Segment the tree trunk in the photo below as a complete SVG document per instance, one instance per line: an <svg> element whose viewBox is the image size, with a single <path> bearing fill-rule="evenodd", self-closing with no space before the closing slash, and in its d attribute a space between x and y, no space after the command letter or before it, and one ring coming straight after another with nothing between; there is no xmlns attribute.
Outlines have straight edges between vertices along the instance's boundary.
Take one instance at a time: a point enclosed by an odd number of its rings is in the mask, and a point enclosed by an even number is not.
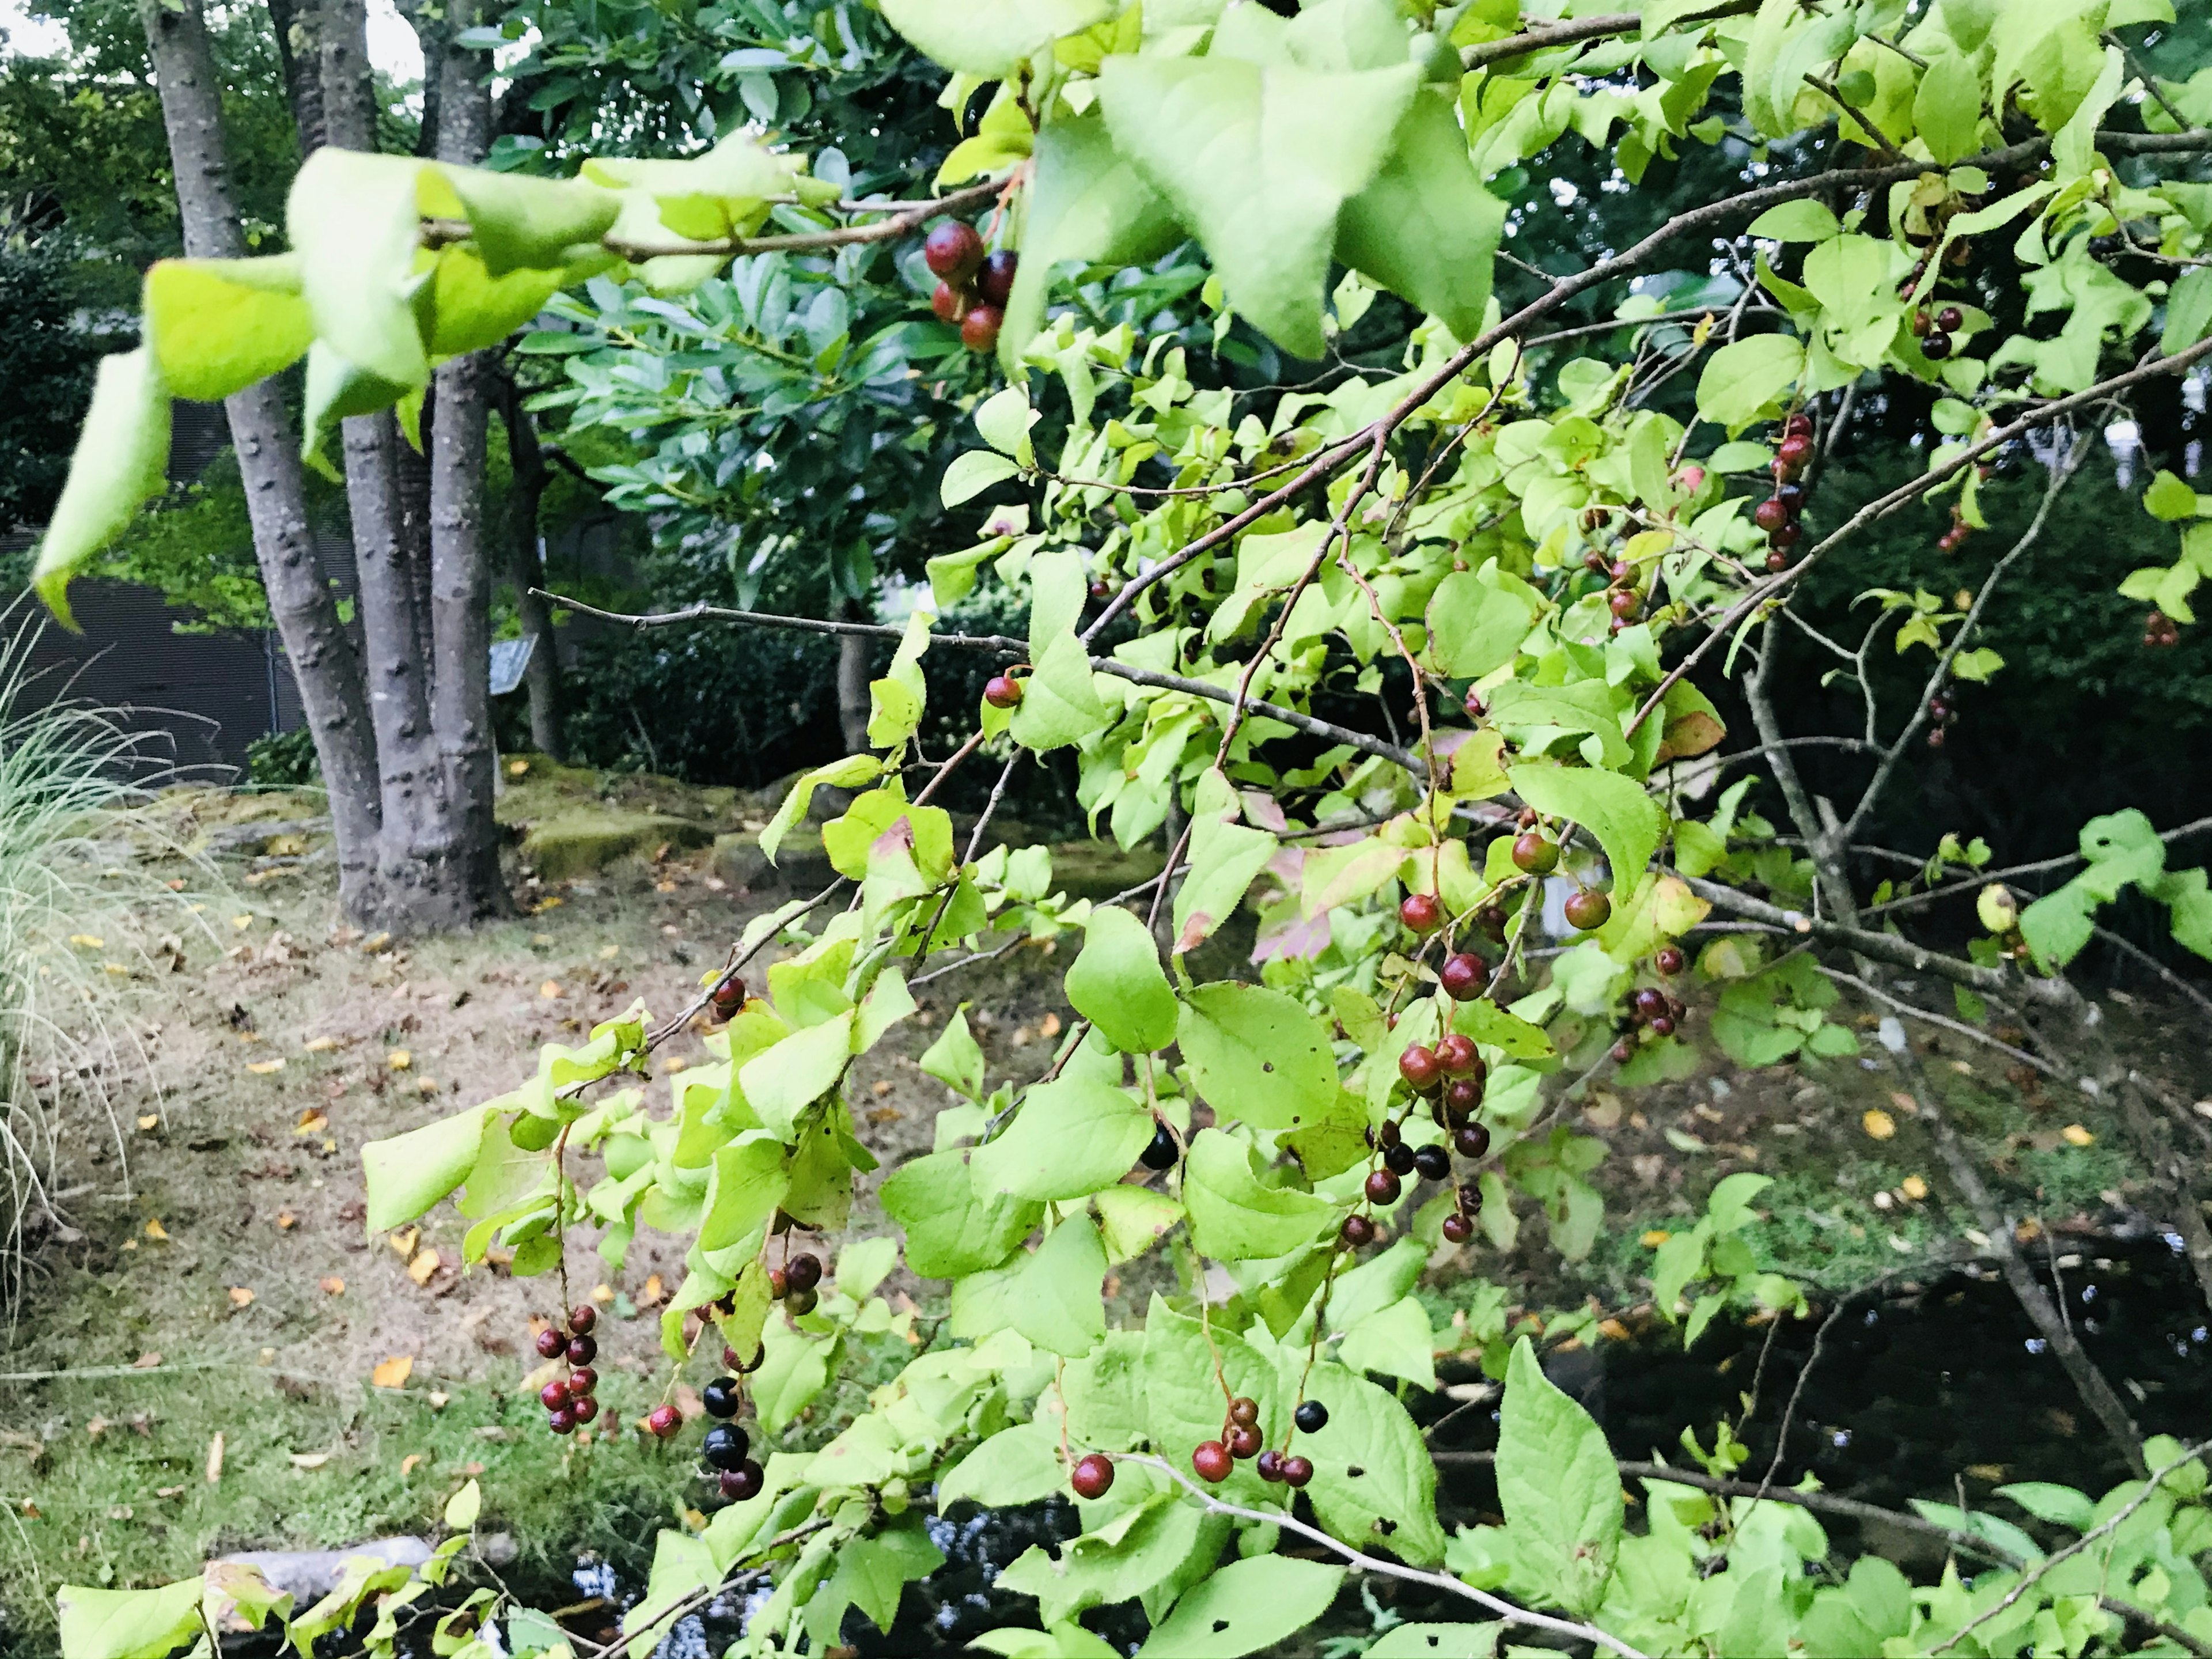
<svg viewBox="0 0 2212 1659"><path fill-rule="evenodd" d="M499 384L501 414L507 433L513 480L507 502L509 579L516 590L516 605L524 635L533 642L525 671L532 744L538 750L557 761L563 753L557 649L550 607L535 593L544 578L538 531L540 503L550 477L531 417L510 375L501 374Z"/></svg>
<svg viewBox="0 0 2212 1659"><path fill-rule="evenodd" d="M294 0L267 0L281 70L298 134L302 160L325 143L319 55L316 42L314 0L300 4Z"/></svg>
<svg viewBox="0 0 2212 1659"><path fill-rule="evenodd" d="M872 702L870 686L873 641L863 635L844 635L840 637L836 684L842 733L847 753L859 754L869 748L867 733ZM833 609L836 617L867 621L866 607L856 602L841 600Z"/></svg>
<svg viewBox="0 0 2212 1659"><path fill-rule="evenodd" d="M266 380L227 399L226 410L246 492L258 559L276 627L296 677L331 807L342 907L359 915L377 904L377 845L381 825L370 720L359 660L321 574L307 522L298 453L279 387ZM178 191L185 251L192 257L235 258L245 251L229 185L218 82L208 43L200 0L145 0L141 15L158 84Z"/></svg>

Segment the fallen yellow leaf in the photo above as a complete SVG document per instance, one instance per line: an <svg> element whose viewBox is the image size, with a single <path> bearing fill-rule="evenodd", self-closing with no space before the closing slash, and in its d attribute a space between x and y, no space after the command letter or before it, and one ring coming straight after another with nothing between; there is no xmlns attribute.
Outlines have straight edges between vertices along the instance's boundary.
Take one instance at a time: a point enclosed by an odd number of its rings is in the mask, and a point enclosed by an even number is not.
<svg viewBox="0 0 2212 1659"><path fill-rule="evenodd" d="M532 914L539 914L561 906L564 901L560 895L550 895L542 898L532 907Z"/></svg>
<svg viewBox="0 0 2212 1659"><path fill-rule="evenodd" d="M1632 1340L1632 1333L1618 1317L1608 1317L1600 1322L1598 1329L1609 1339L1617 1341L1626 1341Z"/></svg>
<svg viewBox="0 0 2212 1659"><path fill-rule="evenodd" d="M365 954L374 954L382 951L392 942L392 935L387 932L379 932L362 940L360 947Z"/></svg>
<svg viewBox="0 0 2212 1659"><path fill-rule="evenodd" d="M1891 1115L1879 1109L1870 1109L1864 1113L1862 1121L1864 1133L1869 1137L1878 1140L1887 1140L1893 1137L1896 1132L1896 1124Z"/></svg>
<svg viewBox="0 0 2212 1659"><path fill-rule="evenodd" d="M639 1297L639 1306L652 1306L662 1300L665 1293L662 1280L659 1273L651 1273L648 1277Z"/></svg>
<svg viewBox="0 0 2212 1659"><path fill-rule="evenodd" d="M687 1068L689 1062L684 1055L675 1054L662 1055L659 1062L660 1069L666 1073L680 1073Z"/></svg>
<svg viewBox="0 0 2212 1659"><path fill-rule="evenodd" d="M399 1472L403 1479L410 1474L414 1469L425 1461L425 1455L418 1453L410 1454L404 1457L400 1465Z"/></svg>
<svg viewBox="0 0 2212 1659"><path fill-rule="evenodd" d="M246 1069L252 1073L257 1075L270 1075L285 1068L286 1061L282 1056L266 1060L249 1063Z"/></svg>
<svg viewBox="0 0 2212 1659"><path fill-rule="evenodd" d="M288 1454L288 1460L296 1468L307 1470L317 1469L325 1465L330 1460L331 1455L326 1451L311 1454Z"/></svg>
<svg viewBox="0 0 2212 1659"><path fill-rule="evenodd" d="M592 1302L602 1304L611 1303L616 1293L610 1284L601 1282L594 1286L590 1294Z"/></svg>
<svg viewBox="0 0 2212 1659"><path fill-rule="evenodd" d="M329 1275L322 1278L319 1282L319 1288L327 1295L336 1296L343 1294L345 1287L345 1281L341 1276Z"/></svg>
<svg viewBox="0 0 2212 1659"><path fill-rule="evenodd" d="M433 1249L425 1248L415 1255L409 1263L407 1270L409 1277L419 1286L426 1284L441 1265L441 1260L437 1251Z"/></svg>
<svg viewBox="0 0 2212 1659"><path fill-rule="evenodd" d="M1042 1037L1048 1040L1056 1037L1063 1029L1062 1023L1056 1012L1048 1012L1040 1023L1039 1032Z"/></svg>
<svg viewBox="0 0 2212 1659"><path fill-rule="evenodd" d="M397 1355L389 1358L376 1366L371 1373L371 1382L379 1389L402 1389L411 1375L414 1361L411 1356Z"/></svg>
<svg viewBox="0 0 2212 1659"><path fill-rule="evenodd" d="M328 1036L319 1036L307 1040L303 1045L303 1051L310 1054L327 1052L337 1048L339 1045L337 1039Z"/></svg>
<svg viewBox="0 0 2212 1659"><path fill-rule="evenodd" d="M598 953L600 959L611 961L614 960L619 956L620 949L618 945L611 945L601 947Z"/></svg>
<svg viewBox="0 0 2212 1659"><path fill-rule="evenodd" d="M76 933L70 936L69 943L81 948L94 950L104 948L104 939L100 937L85 933Z"/></svg>
<svg viewBox="0 0 2212 1659"><path fill-rule="evenodd" d="M279 1230L288 1231L298 1224L298 1217L288 1208L280 1210L276 1219Z"/></svg>
<svg viewBox="0 0 2212 1659"><path fill-rule="evenodd" d="M392 1071L403 1072L410 1068L413 1063L410 1051L402 1048L390 1051L387 1055L387 1066Z"/></svg>
<svg viewBox="0 0 2212 1659"><path fill-rule="evenodd" d="M530 763L526 759L516 759L511 761L508 765L509 775L518 777L525 776L530 769Z"/></svg>
<svg viewBox="0 0 2212 1659"><path fill-rule="evenodd" d="M318 1109L309 1108L295 1127L294 1133L297 1135L308 1135L320 1133L329 1126L326 1115Z"/></svg>
<svg viewBox="0 0 2212 1659"><path fill-rule="evenodd" d="M1656 1249L1667 1243L1671 1237L1670 1231L1664 1229L1652 1229L1642 1234L1639 1242L1644 1247Z"/></svg>
<svg viewBox="0 0 2212 1659"><path fill-rule="evenodd" d="M233 1286L229 1288L228 1293L230 1302L235 1308L243 1309L252 1304L255 1298L255 1293L251 1288Z"/></svg>
<svg viewBox="0 0 2212 1659"><path fill-rule="evenodd" d="M2095 1135L2084 1126L2076 1123L2066 1126L2061 1132L2062 1138L2069 1145L2077 1147L2085 1147L2094 1144Z"/></svg>
<svg viewBox="0 0 2212 1659"><path fill-rule="evenodd" d="M158 1115L140 1115L137 1120L137 1125L141 1131L151 1131L158 1127L160 1121Z"/></svg>
<svg viewBox="0 0 2212 1659"><path fill-rule="evenodd" d="M542 982L539 990L540 997L548 1000L558 1000L564 994L562 988L557 981L550 979Z"/></svg>
<svg viewBox="0 0 2212 1659"><path fill-rule="evenodd" d="M218 1431L211 1438L205 1462L205 1477L208 1483L213 1485L219 1483L223 1469L225 1452L225 1434Z"/></svg>
<svg viewBox="0 0 2212 1659"><path fill-rule="evenodd" d="M420 1235L420 1228L410 1227L403 1232L398 1232L390 1236L387 1242L392 1249L403 1258L412 1259Z"/></svg>
<svg viewBox="0 0 2212 1659"><path fill-rule="evenodd" d="M1928 1197L1929 1189L1924 1179L1917 1174L1906 1177L1901 1184L1901 1190L1908 1199L1917 1202L1923 1200Z"/></svg>
<svg viewBox="0 0 2212 1659"><path fill-rule="evenodd" d="M125 964L112 962L103 963L103 970L112 976L129 977L132 970Z"/></svg>
<svg viewBox="0 0 2212 1659"><path fill-rule="evenodd" d="M253 921L252 915L249 913L233 916L232 922L234 928L241 931L250 927Z"/></svg>
<svg viewBox="0 0 2212 1659"><path fill-rule="evenodd" d="M167 1240L169 1237L159 1218L149 1218L145 1224L144 1232L149 1238L159 1241Z"/></svg>

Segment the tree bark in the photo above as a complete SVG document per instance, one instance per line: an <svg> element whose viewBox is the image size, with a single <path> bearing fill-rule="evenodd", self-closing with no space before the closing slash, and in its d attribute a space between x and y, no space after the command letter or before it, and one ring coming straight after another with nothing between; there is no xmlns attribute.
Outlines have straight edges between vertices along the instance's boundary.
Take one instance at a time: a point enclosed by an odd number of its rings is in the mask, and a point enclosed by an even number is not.
<svg viewBox="0 0 2212 1659"><path fill-rule="evenodd" d="M297 131L302 160L325 143L319 54L316 41L314 0L301 4L293 0L267 0L281 70Z"/></svg>
<svg viewBox="0 0 2212 1659"><path fill-rule="evenodd" d="M298 682L331 808L342 907L350 915L373 908L377 901L377 848L381 821L368 704L359 661L319 568L307 516L298 453L279 387L266 380L227 399L226 411L246 492L256 553L276 629ZM141 15L155 69L177 185L185 251L192 257L235 258L246 251L228 179L219 90L199 0L143 0Z"/></svg>
<svg viewBox="0 0 2212 1659"><path fill-rule="evenodd" d="M513 480L507 503L509 579L516 590L516 605L524 635L533 642L525 671L532 744L538 751L557 761L563 754L557 650L550 608L536 593L544 580L538 530L540 506L550 477L531 417L511 376L501 374L499 390L502 421L506 428Z"/></svg>
<svg viewBox="0 0 2212 1659"><path fill-rule="evenodd" d="M848 753L859 754L868 749L867 730L871 710L870 674L874 641L866 636L848 634L840 637L836 684L842 735ZM856 602L840 600L833 611L836 616L851 620L867 621L866 607Z"/></svg>

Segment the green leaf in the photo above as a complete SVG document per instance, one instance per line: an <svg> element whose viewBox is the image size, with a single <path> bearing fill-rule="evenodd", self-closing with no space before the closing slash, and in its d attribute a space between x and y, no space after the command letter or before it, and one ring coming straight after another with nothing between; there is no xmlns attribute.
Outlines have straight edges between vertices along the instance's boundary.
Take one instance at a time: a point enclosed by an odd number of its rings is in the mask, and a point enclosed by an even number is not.
<svg viewBox="0 0 2212 1659"><path fill-rule="evenodd" d="M366 1200L365 1230L370 1234L388 1231L424 1214L467 1178L477 1161L483 1143L487 1107L479 1105L394 1137L368 1143L362 1147Z"/></svg>
<svg viewBox="0 0 2212 1659"><path fill-rule="evenodd" d="M1341 1364L1354 1372L1374 1372L1401 1379L1431 1392L1437 1386L1433 1359L1434 1333L1426 1312L1418 1298L1408 1296L1366 1316L1346 1332L1337 1352Z"/></svg>
<svg viewBox="0 0 2212 1659"><path fill-rule="evenodd" d="M1032 1254L1018 1257L1006 1267L972 1273L954 1283L948 1328L954 1337L979 1340L1005 1328L1012 1328L1040 1348L1072 1358L1086 1354L1105 1337L1102 1285L1108 1267L1097 1225L1086 1213L1060 1222Z"/></svg>
<svg viewBox="0 0 2212 1659"><path fill-rule="evenodd" d="M2161 469L2155 475L2142 499L2142 506L2153 517L2165 522L2178 522L2195 518L2197 511L2197 495L2193 488L2174 474Z"/></svg>
<svg viewBox="0 0 2212 1659"><path fill-rule="evenodd" d="M1000 1265L1035 1226L1043 1214L1043 1204L981 1191L971 1178L965 1153L950 1150L932 1153L902 1166L884 1180L879 1195L884 1211L905 1230L907 1265L916 1275L927 1278L955 1278Z"/></svg>
<svg viewBox="0 0 2212 1659"><path fill-rule="evenodd" d="M955 1012L939 1037L922 1054L918 1063L926 1074L937 1078L972 1101L981 1101L985 1089L985 1060L967 1024L963 1003Z"/></svg>
<svg viewBox="0 0 2212 1659"><path fill-rule="evenodd" d="M1319 1401L1329 1412L1328 1422L1316 1436L1298 1436L1298 1449L1313 1461L1316 1473L1306 1492L1317 1522L1333 1535L1360 1549L1384 1549L1416 1565L1441 1562L1446 1542L1436 1511L1436 1471L1411 1416L1393 1394L1339 1364L1322 1362L1305 1377L1304 1397ZM1285 1351L1285 1364L1304 1368L1301 1348ZM1283 1379L1286 1395L1295 1399L1298 1378L1295 1370Z"/></svg>
<svg viewBox="0 0 2212 1659"><path fill-rule="evenodd" d="M1037 1421L1004 1430L987 1438L938 1482L937 1506L940 1513L963 1498L993 1509L1040 1501L1063 1491L1067 1476L1060 1459L1058 1432L1050 1422Z"/></svg>
<svg viewBox="0 0 2212 1659"><path fill-rule="evenodd" d="M763 1124L784 1142L797 1140L797 1119L805 1109L835 1086L850 1060L854 1012L848 1011L793 1033L746 1061L738 1072L739 1088Z"/></svg>
<svg viewBox="0 0 2212 1659"><path fill-rule="evenodd" d="M1170 250L1182 236L1167 203L1113 147L1103 117L1094 112L1049 120L1036 136L1019 264L1000 335L1000 358L1012 374L1042 320L1054 265L1066 262L1131 264L1148 263Z"/></svg>
<svg viewBox="0 0 2212 1659"><path fill-rule="evenodd" d="M1529 632L1535 614L1525 599L1484 582L1475 572L1454 572L1438 584L1425 612L1430 652L1439 672L1452 678L1480 678L1511 661Z"/></svg>
<svg viewBox="0 0 2212 1659"><path fill-rule="evenodd" d="M196 1576L153 1590L121 1590L64 1585L57 1596L61 1659L160 1659L199 1634L203 1577Z"/></svg>
<svg viewBox="0 0 2212 1659"><path fill-rule="evenodd" d="M471 246L458 245L440 251L422 302L428 314L425 331L428 349L436 357L457 356L495 345L528 325L563 283L562 271L523 268L495 277L489 272L480 252Z"/></svg>
<svg viewBox="0 0 2212 1659"><path fill-rule="evenodd" d="M78 437L65 483L40 544L32 582L58 622L76 630L66 598L69 580L125 528L141 504L165 490L171 423L170 399L147 348L103 357L98 365L92 399Z"/></svg>
<svg viewBox="0 0 2212 1659"><path fill-rule="evenodd" d="M1747 227L1747 234L1753 237L1787 242L1823 242L1840 234L1840 225L1833 211L1821 203L1809 198L1801 198L1778 204L1761 214Z"/></svg>
<svg viewBox="0 0 2212 1659"><path fill-rule="evenodd" d="M325 447L343 418L389 408L407 396L410 389L380 379L347 362L326 343L319 339L311 343L307 355L303 416L302 461L333 482L343 482L342 474L326 456Z"/></svg>
<svg viewBox="0 0 2212 1659"><path fill-rule="evenodd" d="M1156 1133L1154 1118L1144 1103L1123 1090L1073 1074L1031 1086L1007 1129L973 1154L971 1171L980 1191L1044 1200L1079 1199L1120 1182Z"/></svg>
<svg viewBox="0 0 2212 1659"><path fill-rule="evenodd" d="M1236 910L1252 883L1279 851L1279 843L1273 834L1236 821L1242 808L1230 781L1219 770L1209 768L1198 783L1191 823L1191 869L1176 892L1173 908L1176 955L1182 957L1214 933Z"/></svg>
<svg viewBox="0 0 2212 1659"><path fill-rule="evenodd" d="M720 1147L714 1154L696 1243L702 1253L726 1249L765 1227L789 1187L785 1144L768 1134L755 1132L744 1139Z"/></svg>
<svg viewBox="0 0 2212 1659"><path fill-rule="evenodd" d="M1034 1546L1006 1568L996 1582L1009 1591L1037 1596L1042 1621L1055 1625L1091 1607L1129 1601L1196 1570L1202 1571L1218 1559L1230 1528L1226 1517L1208 1515L1194 1505L1175 1503L1161 1493L1096 1531L1062 1544L1057 1560ZM1094 1650L1056 1646L1046 1651L1056 1655Z"/></svg>
<svg viewBox="0 0 2212 1659"><path fill-rule="evenodd" d="M1299 1001L1280 992L1242 981L1221 981L1197 987L1189 993L1177 1031L1180 1046L1193 1071L1198 1090L1222 1121L1233 1118L1267 1129L1291 1129L1326 1115L1340 1092L1339 1077L1328 1030Z"/></svg>
<svg viewBox="0 0 2212 1659"><path fill-rule="evenodd" d="M1322 1197L1293 1188L1263 1185L1255 1170L1253 1149L1218 1128L1206 1128L1192 1141L1186 1164L1183 1200L1189 1214L1194 1243L1201 1254L1227 1261L1284 1257L1318 1237L1336 1219L1336 1207Z"/></svg>
<svg viewBox="0 0 2212 1659"><path fill-rule="evenodd" d="M2079 1532L2087 1531L2094 1525L2095 1505L2087 1495L2069 1486L2045 1482L2021 1482L1996 1486L1996 1495L2008 1498L2036 1518Z"/></svg>
<svg viewBox="0 0 2212 1659"><path fill-rule="evenodd" d="M1502 1050L1510 1059L1538 1061L1552 1058L1556 1052L1553 1042L1541 1029L1484 999L1459 1005L1452 1018L1452 1028L1474 1039L1479 1043Z"/></svg>
<svg viewBox="0 0 2212 1659"><path fill-rule="evenodd" d="M1019 472L1020 469L1012 459L986 448L962 453L947 466L939 488L942 504L948 508L956 507Z"/></svg>
<svg viewBox="0 0 2212 1659"><path fill-rule="evenodd" d="M1268 1553L1232 1562L1186 1593L1166 1620L1152 1631L1136 1659L1237 1659L1283 1640L1319 1618L1331 1606L1344 1575L1343 1568Z"/></svg>
<svg viewBox="0 0 2212 1659"><path fill-rule="evenodd" d="M1110 1263L1117 1266L1143 1254L1183 1218L1182 1206L1151 1188L1128 1184L1105 1187L1092 1198L1099 1218L1103 1243Z"/></svg>
<svg viewBox="0 0 2212 1659"><path fill-rule="evenodd" d="M1948 165L1962 160L1978 149L1984 97L1981 73L1974 60L1954 52L1932 53L1914 99L1914 125L1937 163Z"/></svg>
<svg viewBox="0 0 2212 1659"><path fill-rule="evenodd" d="M578 245L595 245L613 225L623 206L620 196L580 179L559 180L520 173L441 164L436 170L460 202L484 266L495 278L522 268L558 269L575 255Z"/></svg>
<svg viewBox="0 0 2212 1659"><path fill-rule="evenodd" d="M824 785L851 789L881 776L884 763L872 756L858 754L817 769L799 777L758 841L762 852L773 863L782 841L794 823L807 814L816 788Z"/></svg>
<svg viewBox="0 0 2212 1659"><path fill-rule="evenodd" d="M394 385L414 388L428 383L430 365L412 303L422 279L415 269L419 225L418 179L424 164L407 157L366 155L325 146L310 155L296 176L287 201L287 227L291 246L301 259L302 288L319 337L351 363Z"/></svg>
<svg viewBox="0 0 2212 1659"><path fill-rule="evenodd" d="M1056 38L1079 33L1114 15L1114 0L963 0L957 4L945 4L942 0L881 0L884 19L922 53L946 70L990 78L1006 76L1019 63Z"/></svg>
<svg viewBox="0 0 2212 1659"><path fill-rule="evenodd" d="M2212 331L2212 268L2194 267L2174 279L2166 301L2166 314L2160 349L2168 356L2185 349Z"/></svg>
<svg viewBox="0 0 2212 1659"><path fill-rule="evenodd" d="M476 1480L471 1479L448 1501L443 1511L443 1522L449 1530L466 1532L473 1528L481 1511L482 1503L481 1489Z"/></svg>
<svg viewBox="0 0 2212 1659"><path fill-rule="evenodd" d="M1613 878L1624 892L1638 882L1665 830L1666 818L1659 807L1638 784L1620 774L1592 769L1529 764L1508 769L1514 789L1526 804L1547 815L1571 818L1587 828L1598 840L1612 868Z"/></svg>
<svg viewBox="0 0 2212 1659"><path fill-rule="evenodd" d="M818 1652L836 1645L848 1607L858 1608L881 1631L887 1632L894 1620L905 1585L937 1570L946 1559L914 1516L908 1515L904 1524L890 1525L875 1533L852 1537L837 1547L836 1569L807 1601L804 1621Z"/></svg>
<svg viewBox="0 0 2212 1659"><path fill-rule="evenodd" d="M1101 102L1116 147L1169 201L1206 249L1235 309L1287 351L1314 359L1326 349L1322 316L1328 270L1341 209L1375 179L1419 82L1413 65L1352 74L1319 75L1286 66L1266 67L1217 57L1197 58L1115 54L1105 59L1099 82Z"/></svg>
<svg viewBox="0 0 2212 1659"><path fill-rule="evenodd" d="M1064 631L1054 639L1024 684L1023 701L1014 713L1010 730L1018 744L1040 752L1074 744L1107 726L1110 718L1097 691L1086 653L1073 632Z"/></svg>
<svg viewBox="0 0 2212 1659"><path fill-rule="evenodd" d="M1364 1659L1492 1659L1504 1624L1498 1621L1444 1624L1415 1623L1397 1625L1377 1638L1365 1651Z"/></svg>
<svg viewBox="0 0 2212 1659"><path fill-rule="evenodd" d="M296 257L283 254L264 259L157 260L149 270L143 291L146 331L163 384L173 397L215 403L290 365L305 353L313 333Z"/></svg>
<svg viewBox="0 0 2212 1659"><path fill-rule="evenodd" d="M1804 364L1803 347L1791 336L1769 334L1733 342L1715 353L1702 372L1696 395L1699 416L1725 427L1732 436L1755 422L1776 415L1796 383Z"/></svg>
<svg viewBox="0 0 2212 1659"><path fill-rule="evenodd" d="M1142 1054L1162 1048L1175 1040L1179 1009L1159 962L1158 947L1148 927L1130 912L1115 905L1094 909L1087 921L1084 948L1065 976L1064 986L1069 1002L1122 1052Z"/></svg>
<svg viewBox="0 0 2212 1659"><path fill-rule="evenodd" d="M1508 1366L1496 1462L1498 1488L1519 1569L1571 1613L1587 1614L1602 1601L1623 1527L1620 1479L1602 1432L1583 1408L1546 1378L1528 1337L1516 1340Z"/></svg>
<svg viewBox="0 0 2212 1659"><path fill-rule="evenodd" d="M1416 94L1398 126L1389 155L1370 184L1345 205L1337 222L1336 258L1435 316L1462 342L1479 335L1491 291L1493 260L1507 210L1506 203L1484 189L1474 171L1450 92L1425 87Z"/></svg>

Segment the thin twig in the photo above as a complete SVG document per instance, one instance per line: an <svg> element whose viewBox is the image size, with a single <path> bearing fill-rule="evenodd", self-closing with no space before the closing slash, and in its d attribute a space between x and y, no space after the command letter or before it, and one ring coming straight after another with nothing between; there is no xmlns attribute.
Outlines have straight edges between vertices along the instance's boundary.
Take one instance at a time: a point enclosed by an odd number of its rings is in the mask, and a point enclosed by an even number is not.
<svg viewBox="0 0 2212 1659"><path fill-rule="evenodd" d="M1911 1005L1865 980L1844 970L1822 965L1820 970L1828 977L1872 997L1905 1016L1959 1035L1995 1049L2061 1082L2069 1080L2059 1068L1971 1024Z"/></svg>

